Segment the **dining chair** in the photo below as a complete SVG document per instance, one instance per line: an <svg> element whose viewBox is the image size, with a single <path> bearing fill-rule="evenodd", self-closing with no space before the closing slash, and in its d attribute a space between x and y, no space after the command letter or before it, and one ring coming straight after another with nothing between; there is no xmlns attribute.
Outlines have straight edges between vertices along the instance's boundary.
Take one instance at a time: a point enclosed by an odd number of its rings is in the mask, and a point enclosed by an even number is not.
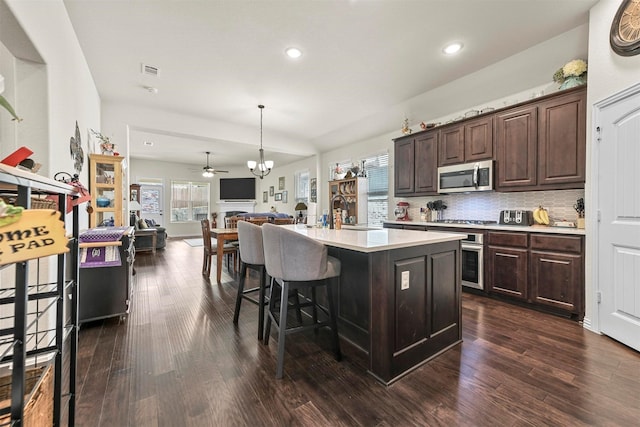
<svg viewBox="0 0 640 427"><path fill-rule="evenodd" d="M267 223L262 226L262 231L266 272L272 278L263 343L267 345L269 340L271 324L274 324L278 332L278 342L276 375L278 379L283 377L285 345L286 335L311 329L317 330L322 327L329 327L332 331L332 339L336 360L341 361L341 354L337 326L337 319L334 305L333 288L338 284L341 268L340 260L328 255L328 248L321 243L287 228ZM312 307L312 323L305 325L300 322L295 326L287 326L288 298L290 289L300 290L311 289L311 301L298 305ZM318 304L316 297L316 287L325 286L327 307ZM318 322L318 310L323 311L328 319ZM277 296L276 288L280 288L280 297ZM276 301L281 303L276 311Z"/></svg>
<svg viewBox="0 0 640 427"><path fill-rule="evenodd" d="M201 225L203 240L203 259L202 274L208 277L210 277L212 258L216 255L218 250L217 243L212 241L210 229L210 223L208 219L201 220ZM229 271L229 256L237 256L237 248L230 244L224 244L223 249L223 254L227 256L227 268Z"/></svg>

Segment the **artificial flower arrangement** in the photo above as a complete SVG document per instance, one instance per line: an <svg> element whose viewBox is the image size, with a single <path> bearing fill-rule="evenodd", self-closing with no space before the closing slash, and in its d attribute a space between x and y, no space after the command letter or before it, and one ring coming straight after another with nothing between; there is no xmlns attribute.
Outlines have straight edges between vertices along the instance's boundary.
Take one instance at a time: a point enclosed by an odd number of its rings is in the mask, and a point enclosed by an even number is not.
<svg viewBox="0 0 640 427"><path fill-rule="evenodd" d="M579 59L574 59L566 64L555 72L553 76L553 80L557 83L563 84L568 78L573 77L586 77L587 71L587 64L585 60Z"/></svg>
<svg viewBox="0 0 640 427"><path fill-rule="evenodd" d="M100 148L103 154L113 154L113 153L115 149L115 144L111 142L109 137L105 136L99 132L96 131L92 129L90 129L92 134L97 137L100 141Z"/></svg>

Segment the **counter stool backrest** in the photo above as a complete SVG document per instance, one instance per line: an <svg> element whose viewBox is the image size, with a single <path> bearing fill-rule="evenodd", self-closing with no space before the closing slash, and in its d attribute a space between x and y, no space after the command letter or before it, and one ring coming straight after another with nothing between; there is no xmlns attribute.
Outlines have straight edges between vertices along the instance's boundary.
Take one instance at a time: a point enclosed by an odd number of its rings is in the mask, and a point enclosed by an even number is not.
<svg viewBox="0 0 640 427"><path fill-rule="evenodd" d="M288 281L312 281L327 278L328 251L325 245L301 234L283 227L267 223L261 226L263 237L265 264L268 274L272 277Z"/></svg>
<svg viewBox="0 0 640 427"><path fill-rule="evenodd" d="M265 265L262 232L261 227L246 221L238 221L237 225L240 251L240 257L242 261L247 264L258 265Z"/></svg>

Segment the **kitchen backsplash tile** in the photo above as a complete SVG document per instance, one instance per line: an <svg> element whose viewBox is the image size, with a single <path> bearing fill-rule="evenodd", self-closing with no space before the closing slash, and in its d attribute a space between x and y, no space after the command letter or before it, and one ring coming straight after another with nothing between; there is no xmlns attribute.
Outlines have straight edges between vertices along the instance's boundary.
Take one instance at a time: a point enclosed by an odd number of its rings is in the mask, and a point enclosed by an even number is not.
<svg viewBox="0 0 640 427"><path fill-rule="evenodd" d="M409 215L412 220L420 221L420 207L426 207L427 202L442 199L447 208L444 212L444 219L465 219L498 221L501 210L533 210L540 205L548 209L549 215L552 221L564 220L573 221L577 218L573 206L578 198L584 197L584 190L579 190L563 190L507 193L491 192L484 192L464 194L455 194L426 197L396 198L390 208L392 217L395 203L406 200L410 204Z"/></svg>

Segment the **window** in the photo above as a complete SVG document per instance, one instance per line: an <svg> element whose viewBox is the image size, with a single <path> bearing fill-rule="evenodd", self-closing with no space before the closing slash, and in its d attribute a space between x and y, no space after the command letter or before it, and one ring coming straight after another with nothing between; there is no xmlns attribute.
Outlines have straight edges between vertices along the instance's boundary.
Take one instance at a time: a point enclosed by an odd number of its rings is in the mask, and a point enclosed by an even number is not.
<svg viewBox="0 0 640 427"><path fill-rule="evenodd" d="M171 181L171 222L179 222L198 221L208 218L210 208L210 183L205 183L182 181Z"/></svg>
<svg viewBox="0 0 640 427"><path fill-rule="evenodd" d="M365 164L364 168L368 178L368 224L382 226L383 222L388 219L388 197L389 179L388 174L389 156L387 152L375 155L364 158Z"/></svg>
<svg viewBox="0 0 640 427"><path fill-rule="evenodd" d="M308 202L309 192L309 170L301 171L295 173L294 177L295 197L295 202L304 202L305 204Z"/></svg>

